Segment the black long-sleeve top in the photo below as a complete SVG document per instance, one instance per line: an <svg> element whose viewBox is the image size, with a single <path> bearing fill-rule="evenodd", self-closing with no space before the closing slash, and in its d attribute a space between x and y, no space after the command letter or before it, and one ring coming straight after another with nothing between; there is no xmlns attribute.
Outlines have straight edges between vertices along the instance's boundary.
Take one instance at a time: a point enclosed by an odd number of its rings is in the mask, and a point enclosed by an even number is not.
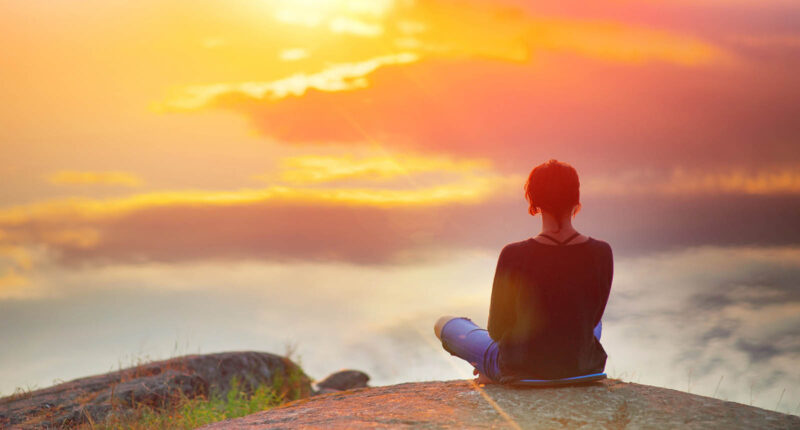
<svg viewBox="0 0 800 430"><path fill-rule="evenodd" d="M559 246L542 244L531 238L506 245L500 253L493 283L488 325L488 332L499 348L499 365L503 382L516 379L554 379L603 372L607 355L599 340L594 337L593 330L600 320L607 304L613 277L613 256L610 244L593 238L577 244Z"/></svg>

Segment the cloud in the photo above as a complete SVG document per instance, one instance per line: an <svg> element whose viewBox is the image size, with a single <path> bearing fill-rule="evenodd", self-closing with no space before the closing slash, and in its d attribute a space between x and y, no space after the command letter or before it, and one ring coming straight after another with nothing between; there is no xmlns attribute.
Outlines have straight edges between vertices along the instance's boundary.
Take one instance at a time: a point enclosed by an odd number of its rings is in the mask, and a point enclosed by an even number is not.
<svg viewBox="0 0 800 430"><path fill-rule="evenodd" d="M375 37L381 35L384 31L382 26L347 17L339 16L332 19L329 24L331 31L335 33L346 33L369 37Z"/></svg>
<svg viewBox="0 0 800 430"><path fill-rule="evenodd" d="M369 59L359 62L338 64L331 66L320 72L310 74L298 73L286 78L269 82L237 82L190 86L176 90L178 94L153 107L157 110L171 110L196 109L207 105L216 99L224 99L232 95L244 95L257 99L275 100L287 97L291 95L300 96L312 89L329 92L343 91L366 86L365 75L384 65L409 63L418 60L418 55L411 53L399 53ZM294 51L292 55L298 55Z"/></svg>
<svg viewBox="0 0 800 430"><path fill-rule="evenodd" d="M780 388L793 385L792 362L800 359L800 318L800 297L797 280L800 276L800 249L795 246L777 247L729 247L702 246L618 260L611 297L604 319L604 344L611 360L607 369L623 369L629 374L637 372L640 382L669 387L746 403L751 390L761 405L771 402L770 407L774 408ZM721 376L725 379L717 392Z"/></svg>
<svg viewBox="0 0 800 430"><path fill-rule="evenodd" d="M767 34L765 35L743 35L733 36L729 39L735 43L752 48L767 48L790 49L800 49L800 35L796 34Z"/></svg>
<svg viewBox="0 0 800 430"><path fill-rule="evenodd" d="M388 0L374 3L369 6L348 2L279 2L274 5L274 16L281 23L301 26L313 30L325 27L333 33L345 34L371 38L383 37L386 41L401 42L412 35L416 47L423 53L439 55L476 55L520 61L529 59L532 52L542 51L565 52L613 61L635 62L646 61L663 61L689 65L720 61L726 58L725 53L710 44L688 36L629 25L622 22L551 17L525 13L521 8L491 2L466 1L456 4L444 1L402 2Z"/></svg>
<svg viewBox="0 0 800 430"><path fill-rule="evenodd" d="M97 373L99 369L115 363L121 350L169 353L179 335L191 333L193 345L207 351L258 348L280 352L288 339L299 343L303 365L317 378L344 366L368 371L377 385L428 379L469 377L468 366L443 351L432 334L432 323L442 314L466 315L481 325L485 324L497 247L493 252L449 251L447 259L403 266L367 266L329 262L228 261L179 264L127 264L123 262L82 270L60 267L44 267L35 278L48 291L62 292L45 300L0 301L0 323L20 328L0 333L3 344L19 345L0 354L1 363L42 363L42 348L60 348L59 364L45 369L59 369L58 377ZM695 247L647 255L616 257L615 277L601 341L610 358L605 371L616 377L749 404L751 384L756 406L774 408L782 388L788 388L779 410L794 407L800 399L797 384L798 337L800 249L795 246ZM6 385L49 381L49 371L16 369L1 379ZM76 349L71 334L80 332L95 339L92 366L85 367L85 344ZM708 296L723 296L725 303L708 307ZM274 329L291 321L291 333Z"/></svg>
<svg viewBox="0 0 800 430"><path fill-rule="evenodd" d="M365 77L381 65L410 63L421 57L453 57L472 56L527 61L535 51L564 52L615 61L634 62L656 60L688 65L722 61L728 56L717 48L692 38L641 27L630 26L620 22L592 21L534 17L508 7L476 2L454 5L446 2L431 1L398 5L388 2L369 13L394 24L392 37L407 43L410 39L418 51L396 53L391 50L383 55L333 67L311 74L302 73L272 82L217 83L187 87L176 91L185 95L172 97L164 104L175 109L194 109L212 104L214 97L240 92L256 98L282 98L289 94L302 95L307 88L335 91L353 90L368 85ZM301 2L297 5L281 4L276 10L280 21L315 27L332 8ZM382 27L347 16L333 16L329 25L333 32L377 36L384 32ZM291 59L303 58L301 51L294 49L282 52ZM345 85L341 80L357 78L358 85ZM365 8L345 6L351 13Z"/></svg>
<svg viewBox="0 0 800 430"><path fill-rule="evenodd" d="M97 245L101 240L99 230L92 228L70 228L68 227L42 231L41 238L43 242L60 246L79 249L84 249L91 248Z"/></svg>
<svg viewBox="0 0 800 430"><path fill-rule="evenodd" d="M606 61L637 62L655 61L688 65L702 65L730 61L729 55L710 43L678 32L642 26L618 20L579 18L568 14L552 15L494 2L469 1L456 3L439 1L427 1L396 9L391 16L399 23L400 37L411 35L419 41L421 50L440 55L466 55L518 61L528 61L543 52L572 54ZM421 23L411 27L404 23Z"/></svg>
<svg viewBox="0 0 800 430"><path fill-rule="evenodd" d="M66 242L49 241L48 228L29 223L19 226L20 236L34 243L45 243L57 252L58 259L67 264L106 263L114 261L143 262L155 260L169 262L210 259L264 259L276 261L308 260L317 261L348 261L362 264L420 262L432 257L437 250L459 245L455 243L436 245L444 237L458 235L467 228L461 224L446 225L453 215L419 207L384 208L372 206L353 207L312 204L275 204L263 202L243 205L217 206L182 205L143 207L131 212L86 224L99 230L101 240L88 247ZM486 241L487 231L471 237L464 234L459 242ZM57 226L77 221L50 217L49 221Z"/></svg>
<svg viewBox="0 0 800 430"><path fill-rule="evenodd" d="M391 204L370 199L345 202L330 200L270 198L251 199L249 194L192 192L187 197L176 192L172 199L134 195L127 199L74 201L70 204L42 203L0 212L0 225L5 233L3 243L42 255L33 265L57 264L79 267L125 263L258 260L287 262L298 261L329 261L368 265L405 265L444 259L453 251L480 250L494 252L507 243L535 235L539 221L527 215L521 179L502 188L492 187L478 198L456 195L450 202L434 197L420 204L395 201ZM610 243L618 256L644 255L685 246L712 244L725 245L788 244L800 242L800 233L794 220L800 212L800 205L795 198L770 196L691 197L619 196L585 197L583 209L575 221L578 230ZM318 188L311 196L326 196L332 192Z"/></svg>
<svg viewBox="0 0 800 430"><path fill-rule="evenodd" d="M0 245L9 245L7 254L19 261L24 250L45 247L48 258L66 264L194 260L211 259L327 260L356 262L365 264L420 261L440 250L436 240L444 224L461 207L471 207L506 196L505 185L512 179L498 175L485 160L428 159L408 155L404 156L332 157L293 157L285 160L287 170L261 178L271 182L268 187L231 190L166 190L105 199L75 198L54 199L0 209ZM486 240L488 231L475 236L477 241ZM444 230L459 231L462 227L454 224ZM439 213L442 207L454 213L446 216Z"/></svg>
<svg viewBox="0 0 800 430"><path fill-rule="evenodd" d="M288 48L290 49L285 49L280 52L279 56L281 60L286 61L295 61L303 59L308 57L308 51L302 48Z"/></svg>
<svg viewBox="0 0 800 430"><path fill-rule="evenodd" d="M501 167L527 165L553 155L604 173L641 164L659 169L690 162L713 166L732 164L750 168L766 162L800 162L790 143L797 136L792 115L800 114L800 108L790 94L800 95L800 86L775 75L769 88L754 86L751 80L764 78L757 71L718 76L652 68L634 70L620 66L601 66L581 61L551 59L550 67L522 66L498 63L430 61L376 70L370 77L370 86L354 91L331 93L311 90L300 97L291 97L272 103L240 94L218 99L215 106L241 112L264 134L288 143L364 142L376 140L396 149L452 154L469 157L490 157ZM704 86L714 97L696 91ZM760 109L761 105L771 105L769 114Z"/></svg>
<svg viewBox="0 0 800 430"><path fill-rule="evenodd" d="M289 264L264 261L176 264L114 265L83 270L49 267L39 271L36 281L53 294L39 300L0 300L0 326L17 328L0 332L0 343L17 347L0 351L0 392L9 393L16 387L35 383L48 385L54 377L66 379L100 372L117 365L121 354L137 356L174 353L173 346L188 337L191 349L202 348L203 352L253 348L280 353L288 341L298 345L304 369L317 379L348 365L369 372L376 383L408 380L412 366L400 365L397 360L383 363L383 368L394 367L394 379L380 378L372 368L382 365L371 360L367 351L352 347L351 342L373 338L374 348L382 348L386 339L374 338L385 324L391 324L447 301L455 291L468 295L483 294L491 278L492 258L480 253L459 252L446 261L399 267L372 267L335 263L302 262ZM94 341L75 347L74 333L81 333ZM42 353L45 347L57 348L61 353L55 356ZM412 368L423 368L425 355L420 355ZM433 360L446 365L445 357L427 356ZM432 299L430 303L418 300L421 294ZM427 322L425 336L433 336ZM275 330L288 324L291 330ZM438 288L430 288L432 279ZM20 367L12 363L32 364Z"/></svg>
<svg viewBox="0 0 800 430"><path fill-rule="evenodd" d="M458 3L434 1L398 5L388 16L393 24L386 38L392 38L395 45L417 49L421 53L433 57L476 57L517 62L533 61L540 53L563 53L606 61L632 63L649 62L662 62L694 66L728 62L733 59L723 50L706 41L677 32L610 19L592 19L561 14L553 15L494 2L467 1Z"/></svg>
<svg viewBox="0 0 800 430"><path fill-rule="evenodd" d="M92 185L115 186L136 187L142 185L142 180L137 176L127 172L111 171L98 172L92 171L59 171L49 176L48 181L57 185Z"/></svg>
<svg viewBox="0 0 800 430"><path fill-rule="evenodd" d="M503 244L532 236L538 221L529 217L523 195L524 174L501 174L490 159L429 156L372 150L357 155L297 155L279 160L279 170L255 176L267 184L263 187L222 190L160 190L113 198L59 198L0 209L0 246L6 246L6 260L10 261L5 291L19 290L21 279L35 272L31 267L53 263L76 266L128 263L200 261L206 260L333 261L370 265L414 264L443 258L454 250L498 250ZM733 182L737 187L721 189L719 185L731 182L725 173L720 181L708 181L706 170L684 171L665 176L643 171L619 172L614 176L583 175L582 212L575 222L579 230L610 242L618 255L635 255L690 245L788 244L800 241L800 232L793 221L800 208L791 194L780 194L782 182L758 175Z"/></svg>
<svg viewBox="0 0 800 430"><path fill-rule="evenodd" d="M279 170L256 176L267 183L265 187L222 190L162 190L112 198L59 198L0 209L0 246L7 246L7 292L36 267L52 263L77 267L129 263L203 261L208 260L331 261L370 265L414 264L442 259L455 250L497 250L506 243L533 236L539 221L528 216L522 190L526 175L501 175L489 159L440 157L372 151L361 155L295 156L282 159ZM584 175L583 209L574 223L580 231L610 242L618 255L640 255L692 245L790 244L800 241L800 232L794 222L800 206L793 194L746 194L746 188L723 194L717 188L689 187L679 193L669 187L692 176L688 173L664 177L638 172L628 176L624 171L611 180Z"/></svg>
<svg viewBox="0 0 800 430"><path fill-rule="evenodd" d="M727 7L732 5L743 6L749 9L755 9L764 5L796 5L792 0L768 0L761 2L755 2L751 0L697 0L648 0L648 3L663 4L704 5L709 5ZM635 3L631 1L624 2L625 3Z"/></svg>
<svg viewBox="0 0 800 430"><path fill-rule="evenodd" d="M450 182L441 182L426 186L413 186L400 189L368 188L306 188L275 185L264 188L248 188L233 190L169 190L135 194L124 197L105 199L95 199L75 197L47 200L36 203L0 208L0 225L12 226L34 221L44 221L58 217L83 221L110 218L143 209L182 206L196 207L237 206L249 204L268 203L311 205L325 205L380 207L441 205L460 202L464 203L477 202L487 198L502 184L509 180L490 172L467 173ZM10 231L3 231L5 236L11 235Z"/></svg>
<svg viewBox="0 0 800 430"><path fill-rule="evenodd" d="M591 176L582 184L582 191L587 193L628 195L633 194L653 194L657 193L671 195L704 194L710 195L729 194L753 194L757 195L780 194L800 194L800 165L786 166L762 167L758 170L730 167L712 170L695 168L691 170L677 166L667 173L650 170L634 170L615 172L611 174Z"/></svg>
<svg viewBox="0 0 800 430"><path fill-rule="evenodd" d="M781 355L782 351L767 341L752 341L740 339L736 343L737 348L744 351L748 354L750 362L757 363L765 361L775 357ZM790 334L794 336L800 335L800 331ZM794 352L800 352L800 349L799 349Z"/></svg>
<svg viewBox="0 0 800 430"><path fill-rule="evenodd" d="M458 160L441 157L426 157L411 155L392 155L363 157L357 158L351 155L333 156L302 155L282 159L283 171L278 174L271 173L254 176L258 180L273 182L277 180L292 184L308 184L357 179L364 179L374 183L378 181L384 183L388 180L400 177L406 182L418 183L422 174L429 173L461 176L465 175L491 175L491 163L487 160L478 159Z"/></svg>
<svg viewBox="0 0 800 430"><path fill-rule="evenodd" d="M278 80L212 83L178 88L157 106L164 110L225 109L244 114L262 134L286 143L379 142L397 149L520 159L523 152L530 160L532 141L540 153L586 154L590 160L594 152L622 152L643 146L641 139L653 140L660 148L676 141L690 147L698 140L696 117L676 118L670 98L689 104L697 87L706 85L693 75L730 63L730 55L713 45L684 34L606 19L596 20L534 15L508 6L478 2L457 4L436 1L390 5L368 14L387 23L382 49L355 50L351 62L331 64L320 70L299 72ZM325 15L331 10L322 4L319 13ZM665 136L657 135L665 130L676 130ZM693 134L690 142L681 132ZM297 7L305 11L309 6L302 3ZM707 133L713 124L699 129Z"/></svg>
<svg viewBox="0 0 800 430"><path fill-rule="evenodd" d="M800 113L800 86L791 72L795 67L793 56L769 55L775 44L783 46L795 36L790 31L780 37L762 34L761 21L775 18L773 13L733 32L698 24L712 19L707 10L687 11L684 5L672 8L688 23L683 26L648 15L654 8L636 5L637 12L622 16L618 9L604 15L596 6L579 15L572 7L538 10L484 3L418 2L411 6L396 3L369 17L384 25L381 47L353 51L351 64L374 64L349 74L320 69L277 80L221 83L181 88L165 102L173 109L223 109L243 114L262 135L290 145L330 144L378 142L396 150L492 158L500 170L508 173L553 156L582 165L597 175L643 165L667 174L683 163L685 168L736 166L747 169L786 161L792 169L800 160L793 146L799 133L794 120ZM743 52L733 40L766 39L777 42ZM716 177L713 186L694 184L709 189L728 189L732 178ZM797 187L769 179L765 192ZM748 21L727 8L728 17ZM408 61L397 61L396 55L409 55ZM378 58L395 58L388 61L369 62Z"/></svg>
<svg viewBox="0 0 800 430"><path fill-rule="evenodd" d="M691 37L678 35L667 31L660 31L617 22L576 21L560 20L543 20L534 24L530 42L533 50L571 53L604 60L637 63L653 61L659 61L687 66L697 66L732 62L732 58L721 49Z"/></svg>
<svg viewBox="0 0 800 430"><path fill-rule="evenodd" d="M777 247L727 247L706 246L681 249L640 257L616 259L616 273L610 301L605 315L602 342L609 356L606 371L613 377L746 403L754 397L756 406L775 408L781 389L796 386L799 381L793 369L800 356L799 308L800 250L797 246ZM450 294L434 289L436 293L445 295L434 308L412 306L406 318L394 317L371 324L369 331L353 338L344 349L362 351L358 358L369 358L366 367L383 380L426 380L444 374L470 377L469 367L443 351L431 332L432 323L439 315L450 314L470 317L484 328L489 304L488 288L486 283L479 294L477 288ZM800 391L789 388L779 410L790 412L800 397ZM724 306L707 307L700 303L708 294L723 294L728 300Z"/></svg>

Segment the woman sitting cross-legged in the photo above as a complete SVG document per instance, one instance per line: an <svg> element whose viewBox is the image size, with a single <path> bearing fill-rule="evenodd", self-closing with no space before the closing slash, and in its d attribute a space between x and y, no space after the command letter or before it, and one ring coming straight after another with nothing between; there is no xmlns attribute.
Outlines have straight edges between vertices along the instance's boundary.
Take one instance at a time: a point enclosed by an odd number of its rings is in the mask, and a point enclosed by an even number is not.
<svg viewBox="0 0 800 430"><path fill-rule="evenodd" d="M434 330L445 350L473 364L479 383L506 383L526 379L559 379L604 372L607 355L600 342L602 316L609 296L613 275L613 254L608 243L579 233L572 226L571 219L580 209L578 175L574 168L566 163L550 160L533 169L524 188L530 215L542 214L542 229L537 236L506 245L500 253L493 282L487 330L483 330L467 318L445 316L436 321Z"/></svg>

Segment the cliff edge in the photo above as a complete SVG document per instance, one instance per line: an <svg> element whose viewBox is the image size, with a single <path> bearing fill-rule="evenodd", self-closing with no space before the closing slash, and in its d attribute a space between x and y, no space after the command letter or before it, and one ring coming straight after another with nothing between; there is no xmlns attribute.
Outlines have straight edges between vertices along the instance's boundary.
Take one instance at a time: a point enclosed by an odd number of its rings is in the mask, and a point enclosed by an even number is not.
<svg viewBox="0 0 800 430"><path fill-rule="evenodd" d="M350 390L301 399L271 410L212 424L202 429L342 428L491 428L552 429L556 428L593 429L663 429L667 428L710 429L781 429L800 428L800 417L779 413L737 403L672 390L609 379L588 385L554 388L516 388L493 385L479 387L470 381L422 382Z"/></svg>

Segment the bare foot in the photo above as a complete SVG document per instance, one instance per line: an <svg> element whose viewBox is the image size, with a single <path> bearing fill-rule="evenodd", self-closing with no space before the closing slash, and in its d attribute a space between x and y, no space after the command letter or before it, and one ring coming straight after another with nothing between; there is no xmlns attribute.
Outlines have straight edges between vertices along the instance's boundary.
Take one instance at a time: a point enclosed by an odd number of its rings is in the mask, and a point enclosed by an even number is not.
<svg viewBox="0 0 800 430"><path fill-rule="evenodd" d="M440 318L439 318L435 324L434 327L435 336L441 340L441 333L443 328L446 323L452 319L456 318L457 317L449 316L444 316Z"/></svg>
<svg viewBox="0 0 800 430"><path fill-rule="evenodd" d="M496 382L482 374L476 369L474 369L473 373L474 375L478 375L478 377L474 379L475 383L480 385L483 384L483 385L488 384L493 384Z"/></svg>

